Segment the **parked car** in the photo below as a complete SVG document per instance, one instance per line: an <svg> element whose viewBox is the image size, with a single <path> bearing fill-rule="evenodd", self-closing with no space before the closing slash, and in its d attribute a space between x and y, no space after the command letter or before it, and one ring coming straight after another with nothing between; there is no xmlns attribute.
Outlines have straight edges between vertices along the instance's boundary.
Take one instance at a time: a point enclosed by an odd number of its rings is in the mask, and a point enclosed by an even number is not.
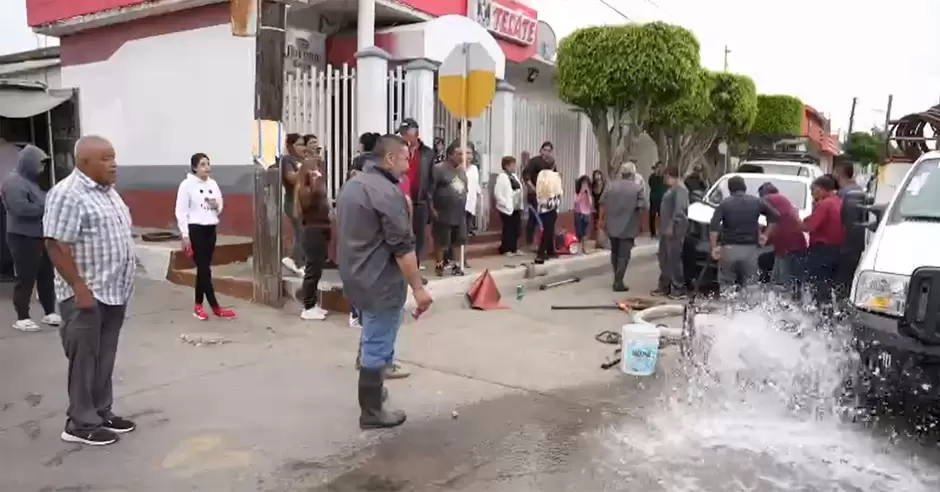
<svg viewBox="0 0 940 492"><path fill-rule="evenodd" d="M810 188L813 177L797 175L810 170L800 171L794 167L793 172L785 174L733 173L722 175L702 197L694 197L689 209L690 226L684 242L683 251L683 263L687 284L690 289L695 288L702 270L709 263L709 225L717 205L730 194L728 190L728 180L733 176L739 176L743 178L747 187L747 193L756 196L761 185L768 182L773 183L782 195L787 197L799 211L800 217L804 218L810 214L812 209L812 199ZM773 267L774 258L772 248L768 246L761 249L759 260L762 278L766 279ZM711 271L702 278L702 287L706 289L714 287L716 281L715 272ZM759 219L761 226L766 226L766 220L762 215Z"/></svg>
<svg viewBox="0 0 940 492"><path fill-rule="evenodd" d="M738 166L759 166L764 174L775 175L786 175L791 176L806 177L812 180L824 174L822 168L817 165L803 162L776 160L750 160L744 161Z"/></svg>
<svg viewBox="0 0 940 492"><path fill-rule="evenodd" d="M860 365L853 391L864 402L876 396L915 398L932 406L940 406L940 248L936 247L940 237L940 152L925 153L913 165L887 205L872 205L869 209L875 219L865 225L874 232L856 271L851 293L851 324L860 358ZM868 204L875 200L869 196Z"/></svg>

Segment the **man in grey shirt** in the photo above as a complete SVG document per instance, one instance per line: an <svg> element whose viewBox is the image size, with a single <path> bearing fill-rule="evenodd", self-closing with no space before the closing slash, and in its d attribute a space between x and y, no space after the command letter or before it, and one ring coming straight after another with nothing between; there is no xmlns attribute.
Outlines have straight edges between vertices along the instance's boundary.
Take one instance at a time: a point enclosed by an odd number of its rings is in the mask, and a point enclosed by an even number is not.
<svg viewBox="0 0 940 492"><path fill-rule="evenodd" d="M759 247L766 243L766 238L772 235L775 224L779 217L778 212L764 200L746 193L747 189L744 179L739 176L733 176L728 179L728 189L731 195L723 200L717 207L710 222L709 237L712 258L718 262L718 278L722 290L727 290L738 284L744 287L756 285L759 271L758 263ZM764 215L768 222L767 230L760 234L759 215Z"/></svg>
<svg viewBox="0 0 940 492"><path fill-rule="evenodd" d="M629 263L636 236L638 235L641 216L641 210L647 209L647 200L642 185L637 183L635 179L636 168L634 164L628 162L622 165L619 171L620 177L612 182L602 196L599 217L599 227L606 231L610 241L610 258L614 276L612 289L616 292L624 292L629 289L624 283L624 276Z"/></svg>
<svg viewBox="0 0 940 492"><path fill-rule="evenodd" d="M686 298L685 285L685 279L683 273L682 251L688 223L689 192L681 180L678 166L668 166L664 173L664 181L668 188L663 196L660 206L660 237L658 247L658 260L660 273L657 290L651 294L655 296L666 296L677 300Z"/></svg>
<svg viewBox="0 0 940 492"><path fill-rule="evenodd" d="M358 397L361 411L360 428L367 429L394 427L404 423L405 412L383 409L385 368L394 362L394 351L409 285L416 304L415 317L428 309L432 301L422 284L418 269L411 222L406 207L405 196L398 187L398 179L409 167L409 153L407 143L397 135L387 135L380 138L373 153L367 157L361 172L347 182L337 200L338 231L337 238L338 266L346 298L361 311L361 340Z"/></svg>
<svg viewBox="0 0 940 492"><path fill-rule="evenodd" d="M435 269L438 276L444 276L445 252L449 249L453 251L454 264L452 268L452 275L463 276L462 252L467 240L467 223L465 214L468 188L467 175L465 169L467 159L458 144L450 144L446 151L446 160L434 166L432 174L431 196L432 235L434 242L436 265Z"/></svg>

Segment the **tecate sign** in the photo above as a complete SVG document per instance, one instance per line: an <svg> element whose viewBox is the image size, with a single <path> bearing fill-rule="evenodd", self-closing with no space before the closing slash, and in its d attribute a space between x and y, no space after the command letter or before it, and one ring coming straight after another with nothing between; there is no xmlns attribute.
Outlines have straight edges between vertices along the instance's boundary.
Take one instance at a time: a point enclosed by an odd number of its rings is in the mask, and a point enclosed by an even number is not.
<svg viewBox="0 0 940 492"><path fill-rule="evenodd" d="M497 36L519 44L528 46L536 43L537 31L537 20L523 12L515 10L501 3L490 0L468 0L468 16Z"/></svg>

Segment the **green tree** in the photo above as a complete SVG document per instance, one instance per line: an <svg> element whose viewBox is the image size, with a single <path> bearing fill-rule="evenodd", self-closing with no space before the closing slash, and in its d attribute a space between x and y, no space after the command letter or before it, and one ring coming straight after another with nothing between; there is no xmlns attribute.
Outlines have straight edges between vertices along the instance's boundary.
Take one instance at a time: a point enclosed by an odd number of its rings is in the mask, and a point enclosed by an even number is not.
<svg viewBox="0 0 940 492"><path fill-rule="evenodd" d="M868 165L874 163L879 163L883 160L884 146L884 140L871 133L865 132L853 132L848 138L843 149L843 153L853 161L863 165Z"/></svg>
<svg viewBox="0 0 940 492"><path fill-rule="evenodd" d="M751 130L751 134L775 139L785 137L799 136L801 132L801 127L803 115L803 103L796 97L785 95L762 95L757 95L757 116Z"/></svg>
<svg viewBox="0 0 940 492"><path fill-rule="evenodd" d="M556 61L556 87L560 98L584 112L592 124L603 170L609 173L620 161L614 158L632 152L635 142L646 126L652 108L672 102L691 89L699 78L699 44L693 34L684 28L659 22L644 24L631 24L612 26L597 26L578 29L560 41Z"/></svg>
<svg viewBox="0 0 940 492"><path fill-rule="evenodd" d="M653 108L647 130L656 142L660 160L670 165L676 165L683 172L693 163L703 159L718 140L732 141L746 134L754 123L757 111L757 97L754 83L749 77L723 72L711 72L700 70L695 85L684 95L675 101ZM705 169L708 175L714 175L714 169ZM707 159L713 164L715 159Z"/></svg>

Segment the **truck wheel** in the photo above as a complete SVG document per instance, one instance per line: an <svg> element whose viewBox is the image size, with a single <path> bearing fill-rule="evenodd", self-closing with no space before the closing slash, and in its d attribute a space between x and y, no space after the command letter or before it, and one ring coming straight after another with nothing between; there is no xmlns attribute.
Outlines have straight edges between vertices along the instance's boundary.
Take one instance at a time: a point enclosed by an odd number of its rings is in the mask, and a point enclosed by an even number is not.
<svg viewBox="0 0 940 492"><path fill-rule="evenodd" d="M855 362L846 376L842 386L842 393L839 400L844 412L843 416L847 421L858 422L869 421L877 407L873 394L870 371L865 364Z"/></svg>

